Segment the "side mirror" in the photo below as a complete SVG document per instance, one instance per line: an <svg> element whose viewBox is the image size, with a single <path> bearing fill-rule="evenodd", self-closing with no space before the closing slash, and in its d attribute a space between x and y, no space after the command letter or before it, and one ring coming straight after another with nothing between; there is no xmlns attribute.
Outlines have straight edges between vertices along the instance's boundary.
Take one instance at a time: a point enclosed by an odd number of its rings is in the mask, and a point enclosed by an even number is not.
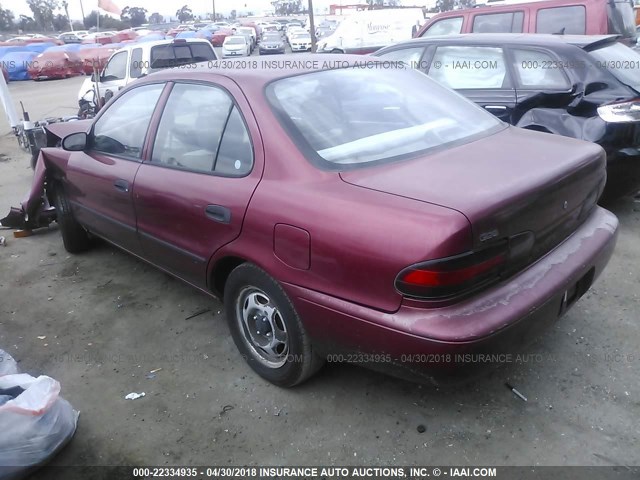
<svg viewBox="0 0 640 480"><path fill-rule="evenodd" d="M69 135L65 137L62 141L62 148L67 151L83 151L86 149L88 136L86 132L78 132Z"/></svg>

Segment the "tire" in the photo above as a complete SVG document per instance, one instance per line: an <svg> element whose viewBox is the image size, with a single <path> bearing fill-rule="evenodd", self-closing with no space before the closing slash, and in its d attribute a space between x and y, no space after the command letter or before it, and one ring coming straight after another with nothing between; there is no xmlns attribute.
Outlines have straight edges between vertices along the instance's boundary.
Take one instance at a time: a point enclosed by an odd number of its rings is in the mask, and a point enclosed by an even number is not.
<svg viewBox="0 0 640 480"><path fill-rule="evenodd" d="M224 289L224 302L227 321L235 344L251 368L259 375L273 384L284 387L291 387L301 383L310 377L322 367L324 360L314 350L308 335L292 303L278 282L261 269L251 263L245 263L233 270L229 276Z"/></svg>
<svg viewBox="0 0 640 480"><path fill-rule="evenodd" d="M57 184L54 189L53 196L54 205L56 210L56 219L61 231L64 246L66 251L70 253L79 253L88 250L90 243L90 239L87 232L74 218L67 198L61 186Z"/></svg>
<svg viewBox="0 0 640 480"><path fill-rule="evenodd" d="M336 49L331 50L331 52L329 53L336 54L341 54L345 53L341 50L336 48Z"/></svg>

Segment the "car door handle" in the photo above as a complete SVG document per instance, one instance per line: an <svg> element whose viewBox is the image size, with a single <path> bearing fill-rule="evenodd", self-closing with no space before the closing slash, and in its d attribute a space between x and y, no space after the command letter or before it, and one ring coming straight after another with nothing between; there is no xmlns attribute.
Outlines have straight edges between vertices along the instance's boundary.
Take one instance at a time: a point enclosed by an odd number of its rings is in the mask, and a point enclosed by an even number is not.
<svg viewBox="0 0 640 480"><path fill-rule="evenodd" d="M486 105L484 108L488 110L498 110L503 111L507 110L507 108L506 106L498 105Z"/></svg>
<svg viewBox="0 0 640 480"><path fill-rule="evenodd" d="M119 179L114 182L114 187L118 190L124 193L128 193L129 191L129 184L126 180Z"/></svg>
<svg viewBox="0 0 640 480"><path fill-rule="evenodd" d="M220 223L229 224L231 220L231 212L229 208L223 206L217 205L208 205L205 210L206 216L215 221Z"/></svg>

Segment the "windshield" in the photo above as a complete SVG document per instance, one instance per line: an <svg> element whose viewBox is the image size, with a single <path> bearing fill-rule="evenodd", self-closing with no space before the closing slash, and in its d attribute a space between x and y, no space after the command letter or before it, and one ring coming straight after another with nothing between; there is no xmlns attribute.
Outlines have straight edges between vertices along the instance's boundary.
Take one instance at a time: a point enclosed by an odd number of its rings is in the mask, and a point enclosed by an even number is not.
<svg viewBox="0 0 640 480"><path fill-rule="evenodd" d="M628 38L636 39L637 35L636 31L635 16L632 4L630 0L617 0L611 3L607 2L608 21L609 27L609 33L614 34L620 34Z"/></svg>
<svg viewBox="0 0 640 480"><path fill-rule="evenodd" d="M349 68L310 73L276 81L267 88L267 97L287 130L303 151L330 168L343 168L339 165L367 164L378 161L403 158L408 155L425 153L432 149L504 128L502 123L493 116L466 99L416 71L403 69L361 68Z"/></svg>
<svg viewBox="0 0 640 480"><path fill-rule="evenodd" d="M278 35L265 35L264 37L264 41L269 42L281 42L281 37Z"/></svg>
<svg viewBox="0 0 640 480"><path fill-rule="evenodd" d="M621 82L633 88L637 91L640 91L640 55L634 50L620 43L615 43L608 46L589 52L590 55L595 58L598 67L609 71Z"/></svg>

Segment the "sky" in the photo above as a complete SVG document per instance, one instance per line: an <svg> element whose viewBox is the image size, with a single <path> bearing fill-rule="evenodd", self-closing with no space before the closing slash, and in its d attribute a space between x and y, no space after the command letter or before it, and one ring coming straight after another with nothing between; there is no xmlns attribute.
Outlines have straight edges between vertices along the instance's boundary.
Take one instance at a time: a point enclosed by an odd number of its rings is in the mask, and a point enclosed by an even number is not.
<svg viewBox="0 0 640 480"><path fill-rule="evenodd" d="M112 0L121 9L127 6L134 7L142 7L148 9L148 15L157 12L165 16L171 15L175 16L175 12L185 4L189 5L195 15L212 13L212 0ZM257 15L271 8L270 0L215 0L216 13L228 14L233 8L238 11L247 10L253 11ZM73 20L82 19L80 3L84 8L85 15L97 7L97 0L67 0L69 5L69 14ZM33 16L25 0L0 0L1 7L11 9L17 17L21 14ZM314 11L320 13L331 4L345 4L360 3L360 1L353 0L314 0ZM60 13L64 13L61 9Z"/></svg>

